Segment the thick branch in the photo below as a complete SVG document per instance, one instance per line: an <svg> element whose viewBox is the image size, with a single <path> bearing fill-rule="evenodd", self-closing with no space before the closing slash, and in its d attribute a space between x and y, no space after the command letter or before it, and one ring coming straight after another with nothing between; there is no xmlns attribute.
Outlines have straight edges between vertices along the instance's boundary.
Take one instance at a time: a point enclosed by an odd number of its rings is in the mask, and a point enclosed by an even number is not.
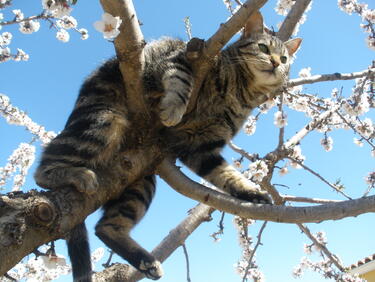
<svg viewBox="0 0 375 282"><path fill-rule="evenodd" d="M147 115L148 112L144 102L142 92L143 92L142 75L144 64L144 56L143 49L145 42L140 28L139 23L133 4L132 0L121 0L117 1L109 0L100 0L104 10L111 15L120 17L122 21L120 28L120 33L116 38L114 42L116 51L116 54L120 64L120 68L124 81L128 97L127 98L131 106L132 113Z"/></svg>
<svg viewBox="0 0 375 282"><path fill-rule="evenodd" d="M204 79L207 73L210 68L214 58L231 38L245 25L246 21L254 11L259 10L268 0L247 0L242 6L226 23L220 25L220 27L215 34L206 41L200 57L197 61L192 62L194 74L194 85L188 107L187 112L188 114L195 106L199 90Z"/></svg>
<svg viewBox="0 0 375 282"><path fill-rule="evenodd" d="M335 220L370 212L375 212L375 196L366 197L358 199L309 207L295 207L283 206L261 205L241 201L230 196L216 191L194 182L187 177L173 165L165 159L159 167L159 170L163 172L161 176L166 182L178 192L184 195L220 210L243 217L248 218L265 220L277 222L293 223L312 222L319 222L325 220Z"/></svg>
<svg viewBox="0 0 375 282"><path fill-rule="evenodd" d="M343 74L339 73L328 74L316 75L305 78L301 78L293 79L289 80L288 84L287 85L288 87L292 87L300 85L317 83L318 82L328 81L345 80L350 80L354 79L368 76L375 73L375 68L371 68L360 72L346 73Z"/></svg>
<svg viewBox="0 0 375 282"><path fill-rule="evenodd" d="M282 24L278 32L277 33L277 37L281 39L282 41L286 41L290 38L293 33L295 28L311 1L312 0L297 0L290 11L289 12L286 18Z"/></svg>

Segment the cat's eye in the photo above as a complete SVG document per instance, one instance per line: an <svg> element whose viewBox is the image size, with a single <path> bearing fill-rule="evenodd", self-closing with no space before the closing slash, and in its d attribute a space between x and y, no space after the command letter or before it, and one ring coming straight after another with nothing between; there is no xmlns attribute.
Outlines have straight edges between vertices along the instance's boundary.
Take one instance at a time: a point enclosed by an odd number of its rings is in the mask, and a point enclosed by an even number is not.
<svg viewBox="0 0 375 282"><path fill-rule="evenodd" d="M287 61L287 57L285 56L281 56L280 59L281 63L285 64Z"/></svg>
<svg viewBox="0 0 375 282"><path fill-rule="evenodd" d="M259 42L258 46L261 51L266 54L270 54L269 47L268 49L267 45L260 43Z"/></svg>

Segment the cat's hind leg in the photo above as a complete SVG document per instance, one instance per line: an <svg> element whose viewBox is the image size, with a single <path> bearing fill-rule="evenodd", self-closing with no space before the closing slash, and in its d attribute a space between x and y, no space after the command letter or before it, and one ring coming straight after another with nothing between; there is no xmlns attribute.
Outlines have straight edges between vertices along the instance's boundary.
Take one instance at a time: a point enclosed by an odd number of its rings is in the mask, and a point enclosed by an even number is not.
<svg viewBox="0 0 375 282"><path fill-rule="evenodd" d="M63 187L72 186L80 192L91 194L95 193L98 187L98 177L95 172L95 168L99 166L104 166L111 162L116 154L119 150L125 135L124 133L128 122L123 114L104 107L101 109L95 105L91 105L91 112L89 105L75 108L64 130L54 139L48 144L44 151L39 165L34 176L36 183L43 188L51 189L55 189Z"/></svg>
<svg viewBox="0 0 375 282"><path fill-rule="evenodd" d="M141 272L145 274L147 278L155 280L160 278L163 274L160 262L152 255L139 245L135 240L130 237L130 231L142 218L147 210L152 200L155 190L155 180L154 176L148 176L126 188L125 189L119 199L109 201L104 207L104 215L98 223L96 227L96 235L109 247L116 253L125 259L133 266Z"/></svg>

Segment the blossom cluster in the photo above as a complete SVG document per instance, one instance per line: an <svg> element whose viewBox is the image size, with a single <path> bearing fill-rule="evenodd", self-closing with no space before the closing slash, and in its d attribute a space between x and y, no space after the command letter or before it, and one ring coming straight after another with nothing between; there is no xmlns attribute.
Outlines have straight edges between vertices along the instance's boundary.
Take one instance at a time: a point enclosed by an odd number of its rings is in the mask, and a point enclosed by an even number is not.
<svg viewBox="0 0 375 282"><path fill-rule="evenodd" d="M324 278L329 279L333 279L339 282L365 282L367 281L362 279L356 274L350 274L341 270L337 268L333 261L325 257L321 250L319 245L313 243L310 245L304 244L304 252L309 255L313 254L315 252L322 256L322 260L315 262L306 257L303 257L298 265L294 268L293 272L293 276L297 278L302 276L306 270L311 270L320 273ZM326 246L327 240L325 233L321 231L313 235L318 244ZM336 256L332 254L339 263L341 264L340 259Z"/></svg>
<svg viewBox="0 0 375 282"><path fill-rule="evenodd" d="M15 16L10 20L6 21L4 18L3 13L0 13L0 30L4 27L14 24L19 26L19 31L24 34L31 34L39 31L41 25L40 20L48 21L50 25L56 30L56 38L63 42L69 42L70 36L67 30L71 29L81 34L81 39L86 40L88 37L88 30L83 28L78 29L77 25L78 25L77 21L74 17L70 16L72 9L70 5L70 1L64 0L42 0L42 6L43 10L40 14L27 17L24 14L20 9L13 9L12 12ZM18 48L16 53L12 53L9 46L13 35L9 32L3 32L0 36L0 63L11 60L18 61L27 61L30 57L23 50ZM0 3L0 10L11 6L11 1L1 0L4 4Z"/></svg>
<svg viewBox="0 0 375 282"><path fill-rule="evenodd" d="M24 184L27 173L35 158L35 148L33 145L26 143L21 143L17 149L10 156L7 163L4 167L0 167L0 188L5 186L7 179L13 176L13 191L21 190L20 189ZM23 126L37 138L41 140L42 144L47 144L49 141L57 135L51 131L46 131L44 127L37 124L25 113L12 105L8 97L0 93L0 113L9 124ZM18 170L20 172L15 175Z"/></svg>
<svg viewBox="0 0 375 282"><path fill-rule="evenodd" d="M248 227L255 223L255 221L251 219L247 219L236 216L233 219L233 223L237 230L238 235L239 243L242 249L242 256L240 260L235 264L235 269L238 275L242 277L245 282L247 279L259 282L265 281L264 274L260 271L258 266L256 263L254 250L252 246L253 242L252 237L248 233Z"/></svg>
<svg viewBox="0 0 375 282"><path fill-rule="evenodd" d="M56 133L52 131L47 131L43 126L39 125L32 120L25 112L12 105L8 96L0 93L0 115L2 115L9 124L23 126L31 133L42 142L43 146L47 144L56 136Z"/></svg>
<svg viewBox="0 0 375 282"><path fill-rule="evenodd" d="M14 182L12 191L18 191L25 182L26 177L29 169L33 163L35 158L35 147L27 143L21 143L18 148L14 151L8 159L8 163L4 167L0 167L0 190L6 184L6 180L12 176L19 170L19 174L13 176Z"/></svg>
<svg viewBox="0 0 375 282"><path fill-rule="evenodd" d="M52 252L49 246L44 246L40 248L44 251L30 257L19 263L8 272L8 277L12 278L16 281L20 281L24 279L28 281L51 281L57 279L61 276L71 273L71 266L66 262L66 258L60 254L56 254L54 250ZM91 253L91 260L94 268L96 263L101 260L104 254L104 248L98 248ZM9 280L5 277L0 277L0 282L8 282Z"/></svg>
<svg viewBox="0 0 375 282"><path fill-rule="evenodd" d="M367 45L370 49L375 50L375 9L369 9L367 4L362 3L358 3L358 1L356 0L338 0L338 5L341 10L351 15L353 12L359 14L365 23L361 24L362 29L363 28L364 32L369 34L366 40Z"/></svg>
<svg viewBox="0 0 375 282"><path fill-rule="evenodd" d="M247 178L257 183L261 182L263 179L268 173L269 172L268 167L265 161L261 160L257 160L249 165L249 168L244 174Z"/></svg>

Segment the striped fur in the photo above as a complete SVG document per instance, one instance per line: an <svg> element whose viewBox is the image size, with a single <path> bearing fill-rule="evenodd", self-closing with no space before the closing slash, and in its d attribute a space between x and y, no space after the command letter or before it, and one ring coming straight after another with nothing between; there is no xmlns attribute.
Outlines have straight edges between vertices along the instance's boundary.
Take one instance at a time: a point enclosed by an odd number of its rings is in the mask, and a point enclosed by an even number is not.
<svg viewBox="0 0 375 282"><path fill-rule="evenodd" d="M266 203L271 202L267 194L252 187L244 176L226 162L219 152L238 131L253 108L271 98L284 84L288 74L290 57L298 47L301 40L294 40L284 43L263 32L263 22L258 20L246 25L244 35L240 40L226 48L215 59L212 67L202 85L194 110L184 116L194 82L191 67L185 56L185 42L166 38L147 45L145 51L145 68L143 77L146 100L150 102L150 110L158 114L164 127L160 132L159 138L167 150L177 157L200 176L235 197L257 203ZM123 152L132 148L130 133L138 128L127 113L128 105L117 60L111 59L101 66L86 80L82 87L74 108L63 131L46 147L35 175L36 182L42 187L50 189L71 186L81 192L91 194L100 189L98 182L100 172L119 163L118 156ZM118 199L108 201L103 207L104 213L96 228L96 235L108 246L151 279L158 279L162 274L161 264L129 236L130 231L141 219L151 203L155 189L155 176L149 176L127 187ZM72 259L74 280L84 282L91 281L88 245L84 225L80 224L75 229L68 240L68 249Z"/></svg>

